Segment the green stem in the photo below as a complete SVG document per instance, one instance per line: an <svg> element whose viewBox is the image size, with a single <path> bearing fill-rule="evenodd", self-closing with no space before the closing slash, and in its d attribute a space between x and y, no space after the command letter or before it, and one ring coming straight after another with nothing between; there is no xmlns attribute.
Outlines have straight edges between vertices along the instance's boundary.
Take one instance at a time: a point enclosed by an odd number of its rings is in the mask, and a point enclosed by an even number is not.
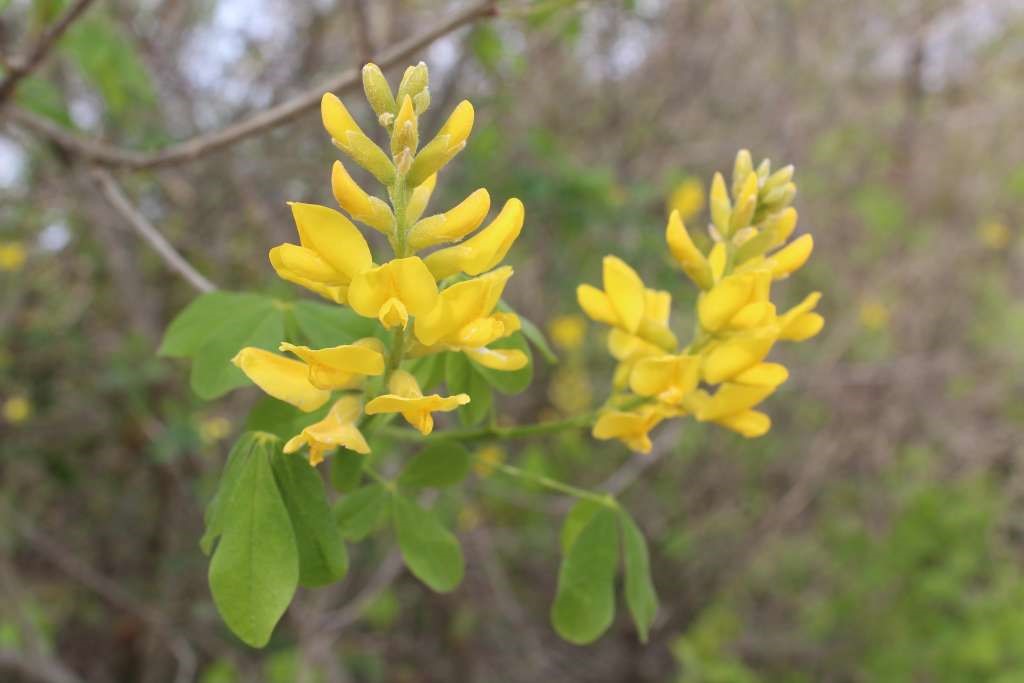
<svg viewBox="0 0 1024 683"><path fill-rule="evenodd" d="M580 499L588 500L613 509L618 508L618 503L612 494L608 493L601 494L570 485L543 475L539 475L510 465L500 464L495 467L504 474Z"/></svg>

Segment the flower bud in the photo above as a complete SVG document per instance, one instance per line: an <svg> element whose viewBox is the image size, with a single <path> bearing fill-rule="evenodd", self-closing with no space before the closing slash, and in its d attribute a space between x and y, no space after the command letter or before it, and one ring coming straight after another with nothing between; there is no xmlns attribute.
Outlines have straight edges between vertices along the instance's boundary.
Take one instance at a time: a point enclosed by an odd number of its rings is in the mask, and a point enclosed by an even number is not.
<svg viewBox="0 0 1024 683"><path fill-rule="evenodd" d="M713 179L710 197L710 209L713 224L721 236L726 237L730 235L729 229L732 212L732 207L725 184L724 180L721 173L716 173Z"/></svg>
<svg viewBox="0 0 1024 683"><path fill-rule="evenodd" d="M401 107L394 122L394 126L391 141L392 154L397 158L403 151L408 150L410 154L415 154L419 142L418 135L418 118L415 113L411 97L407 95L403 98Z"/></svg>
<svg viewBox="0 0 1024 683"><path fill-rule="evenodd" d="M368 63L362 68L362 75L364 91L368 102L381 121L384 114L395 114L397 109L396 101L384 75L381 70L376 64Z"/></svg>
<svg viewBox="0 0 1024 683"><path fill-rule="evenodd" d="M427 65L421 61L415 66L408 67L404 73L397 92L396 101L401 102L408 96L413 99L422 91L428 87L429 78Z"/></svg>
<svg viewBox="0 0 1024 683"><path fill-rule="evenodd" d="M339 205L344 209L354 218L385 234L390 234L394 228L394 218L390 209L386 203L379 198L368 195L351 177L340 161L335 161L332 170L332 191Z"/></svg>
<svg viewBox="0 0 1024 683"><path fill-rule="evenodd" d="M732 192L734 197L738 197L747 178L753 171L752 159L749 151L745 149L741 149L736 155L732 177Z"/></svg>

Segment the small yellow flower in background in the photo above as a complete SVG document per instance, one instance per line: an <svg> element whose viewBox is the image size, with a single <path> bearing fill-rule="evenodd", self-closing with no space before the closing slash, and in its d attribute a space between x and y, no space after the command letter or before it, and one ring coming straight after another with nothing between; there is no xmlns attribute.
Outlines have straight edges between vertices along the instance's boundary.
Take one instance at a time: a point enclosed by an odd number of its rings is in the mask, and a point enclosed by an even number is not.
<svg viewBox="0 0 1024 683"><path fill-rule="evenodd" d="M584 318L576 314L565 314L554 317L549 323L548 332L552 341L556 346L566 351L574 351L582 347L585 340L587 325Z"/></svg>
<svg viewBox="0 0 1024 683"><path fill-rule="evenodd" d="M215 416L203 419L199 425L199 436L202 443L208 445L214 444L230 435L232 428L232 424L230 420L222 416Z"/></svg>
<svg viewBox="0 0 1024 683"><path fill-rule="evenodd" d="M403 370L394 370L389 380L389 393L376 397L365 406L365 414L370 415L382 413L401 413L405 420L422 434L427 435L432 432L434 424L432 412L450 412L470 402L469 395L462 393L445 397L435 394L424 396L415 378L409 373Z"/></svg>
<svg viewBox="0 0 1024 683"><path fill-rule="evenodd" d="M497 445L491 444L481 448L475 455L473 466L474 471L479 478L486 478L492 475L497 469L501 465L505 462L507 455L504 449Z"/></svg>
<svg viewBox="0 0 1024 683"><path fill-rule="evenodd" d="M890 312L889 308L883 301L874 298L870 298L862 301L859 308L859 318L862 325L869 330L876 331L882 330L888 326L890 317Z"/></svg>
<svg viewBox="0 0 1024 683"><path fill-rule="evenodd" d="M693 176L689 176L681 181L673 190L666 204L667 213L677 212L683 221L688 220L703 210L705 205L704 185L700 178Z"/></svg>
<svg viewBox="0 0 1024 683"><path fill-rule="evenodd" d="M20 270L27 258L27 252L23 244L17 241L0 242L0 271L13 272Z"/></svg>
<svg viewBox="0 0 1024 683"><path fill-rule="evenodd" d="M309 445L308 460L310 465L314 467L323 461L326 453L340 446L361 454L369 453L370 449L364 437L356 425L361 409L359 398L346 395L334 404L324 419L307 427L285 444L283 451L287 454L295 453L304 446Z"/></svg>
<svg viewBox="0 0 1024 683"><path fill-rule="evenodd" d="M568 366L558 368L552 377L549 388L549 396L553 405L564 414L574 414L586 410L590 407L592 399L592 391L589 376L579 369Z"/></svg>
<svg viewBox="0 0 1024 683"><path fill-rule="evenodd" d="M32 404L26 396L22 395L18 395L8 398L3 404L2 412L5 420L11 424L18 424L26 421L31 417L33 410Z"/></svg>
<svg viewBox="0 0 1024 683"><path fill-rule="evenodd" d="M1000 251L1006 249L1009 245L1012 239L1012 233L1005 223L997 220L990 220L979 225L977 231L978 238L982 245L988 249L995 251Z"/></svg>
<svg viewBox="0 0 1024 683"><path fill-rule="evenodd" d="M457 514L457 524L460 531L467 532L474 530L479 526L482 520L482 515L479 508L473 505L464 505L459 510Z"/></svg>

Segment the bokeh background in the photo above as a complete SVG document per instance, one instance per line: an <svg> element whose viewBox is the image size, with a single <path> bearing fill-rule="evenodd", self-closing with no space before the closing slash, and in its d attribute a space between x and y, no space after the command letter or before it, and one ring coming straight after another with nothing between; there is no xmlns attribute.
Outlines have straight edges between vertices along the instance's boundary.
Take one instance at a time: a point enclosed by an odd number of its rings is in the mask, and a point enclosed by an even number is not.
<svg viewBox="0 0 1024 683"><path fill-rule="evenodd" d="M813 231L816 249L809 265L779 288L788 304L820 288L828 327L815 341L776 351L792 378L766 405L775 427L754 442L690 420L661 426L649 457L577 433L503 445L489 455L586 486L615 488L650 539L661 610L649 645L640 645L621 604L615 628L585 650L560 642L547 622L558 566L557 530L568 501L480 472L448 505L467 554L467 579L452 595L436 596L399 568L387 535L352 547L353 571L335 588L301 592L267 650L251 651L226 632L211 603L199 541L203 506L257 391L247 388L209 405L190 394L187 365L154 355L164 327L197 293L145 243L97 186L93 162L44 134L45 125L130 150L153 151L245 118L322 82L467 7L463 1L100 0L86 10L0 113L0 680L72 682L623 681L723 683L1024 681L1024 454L1022 246L1018 227L1024 216L1024 4L1018 0L644 0L608 2L502 0L496 17L473 21L410 56L430 63L433 98L427 131L462 97L475 103L478 121L468 148L446 171L432 206L447 206L484 184L498 203L517 195L527 204L527 224L509 259L517 270L506 297L559 343L559 365L538 364L533 390L498 403L502 421L525 422L596 406L608 392L612 368L600 330L578 318L575 285L599 280L600 256L616 252L674 297L676 329L690 330L694 289L668 261L663 239L667 202L707 223L700 196L714 170L729 170L737 148L796 167L801 231ZM333 151L313 111L221 150L150 169L110 168L133 207L218 287L306 296L273 277L265 252L294 235L286 200L331 203L328 178ZM65 9L60 0L0 0L0 52L12 64ZM368 122L358 89L342 96Z"/></svg>

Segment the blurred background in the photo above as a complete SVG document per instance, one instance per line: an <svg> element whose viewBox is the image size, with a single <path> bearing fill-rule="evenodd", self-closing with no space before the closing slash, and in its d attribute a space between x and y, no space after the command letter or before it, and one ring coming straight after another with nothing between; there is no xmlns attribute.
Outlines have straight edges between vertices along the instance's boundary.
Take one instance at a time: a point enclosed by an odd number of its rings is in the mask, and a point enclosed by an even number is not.
<svg viewBox="0 0 1024 683"><path fill-rule="evenodd" d="M661 609L649 645L640 645L621 603L615 628L585 650L560 642L547 621L558 569L558 525L568 502L480 472L448 505L467 554L467 579L452 595L434 595L396 565L388 535L350 548L354 565L344 583L300 594L266 650L251 651L228 634L211 603L200 549L203 507L258 391L248 388L207 404L189 392L187 365L154 355L164 327L198 292L139 235L137 213L217 287L307 296L273 276L266 250L295 236L286 200L332 203L328 179L333 150L313 109L221 148L152 165L144 155L259 114L470 8L471 2L399 0L100 0L88 5L0 107L0 680L69 682L626 681L724 683L1024 681L1024 461L1022 219L1024 215L1024 3L1019 0L501 1L495 18L479 12L386 70L395 83L406 63L429 62L433 103L425 128L432 132L461 98L473 100L478 120L467 150L445 171L432 207L447 207L484 185L498 204L515 195L527 205L527 224L509 259L518 272L505 293L515 308L548 330L562 361L538 364L533 389L498 403L502 421L526 422L597 406L608 393L612 369L601 331L578 316L574 287L599 280L600 256L615 252L674 297L676 330L690 330L694 288L669 262L663 239L668 204L680 207L693 227L707 224L702 196L714 170L728 171L738 148L797 168L799 230L813 232L817 248L808 266L778 288L787 305L820 288L827 327L815 341L775 351L792 378L765 406L775 427L753 442L687 419L660 427L651 456L637 456L580 432L492 447L490 456L589 487L616 489L649 537ZM57 0L0 0L0 51L11 75L74 3ZM63 140L62 133L143 155L141 163L121 163ZM357 88L341 94L368 131L370 115Z"/></svg>

